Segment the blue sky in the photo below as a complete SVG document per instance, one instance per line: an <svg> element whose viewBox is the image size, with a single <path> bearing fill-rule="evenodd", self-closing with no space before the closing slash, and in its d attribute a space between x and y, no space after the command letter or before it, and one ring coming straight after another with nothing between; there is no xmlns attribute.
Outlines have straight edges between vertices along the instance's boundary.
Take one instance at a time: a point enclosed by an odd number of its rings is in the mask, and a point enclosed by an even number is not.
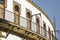
<svg viewBox="0 0 60 40"><path fill-rule="evenodd" d="M42 7L42 9L49 17L52 21L54 21L53 16L55 16L56 20L56 27L59 31L60 29L60 0L33 0L41 9Z"/></svg>

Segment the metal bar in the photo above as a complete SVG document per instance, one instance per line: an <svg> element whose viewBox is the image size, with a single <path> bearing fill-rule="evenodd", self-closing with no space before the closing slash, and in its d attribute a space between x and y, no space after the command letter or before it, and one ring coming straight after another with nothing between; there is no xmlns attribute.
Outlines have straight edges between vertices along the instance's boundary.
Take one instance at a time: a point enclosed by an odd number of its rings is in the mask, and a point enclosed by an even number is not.
<svg viewBox="0 0 60 40"><path fill-rule="evenodd" d="M14 28L13 26L12 29L9 31L8 32L6 35L6 39L10 33L11 33Z"/></svg>

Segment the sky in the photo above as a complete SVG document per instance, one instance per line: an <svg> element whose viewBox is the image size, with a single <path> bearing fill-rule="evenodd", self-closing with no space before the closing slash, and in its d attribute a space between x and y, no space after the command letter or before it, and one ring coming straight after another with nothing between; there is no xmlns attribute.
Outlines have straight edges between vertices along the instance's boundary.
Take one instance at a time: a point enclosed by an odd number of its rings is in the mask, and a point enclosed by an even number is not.
<svg viewBox="0 0 60 40"><path fill-rule="evenodd" d="M42 8L43 11L48 15L50 19L54 22L54 20L53 16L55 16L56 28L58 30L60 30L60 0L33 0L33 2L34 2L41 8ZM58 36L58 33L57 34Z"/></svg>

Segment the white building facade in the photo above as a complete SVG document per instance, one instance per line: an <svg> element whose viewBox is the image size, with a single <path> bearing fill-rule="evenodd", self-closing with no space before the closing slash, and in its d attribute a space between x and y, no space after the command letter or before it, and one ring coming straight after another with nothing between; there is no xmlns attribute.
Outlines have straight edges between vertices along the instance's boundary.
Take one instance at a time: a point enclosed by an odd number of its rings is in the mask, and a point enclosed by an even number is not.
<svg viewBox="0 0 60 40"><path fill-rule="evenodd" d="M35 33L42 36L44 38L46 38L46 40L55 40L54 37L55 39L54 25L47 15L46 16L45 12L42 11L42 9L33 3L32 0L0 0L0 18L6 20L10 22L15 23L15 24L20 26L33 32L34 33ZM32 40L32 39L21 37L15 36L17 35L9 34L7 38L1 37L0 39L3 40ZM6 33L8 32L5 32L1 31L2 35L6 36ZM38 39L41 40L45 40L43 39ZM37 38L36 40L38 40ZM23 32L23 31L22 30L22 32Z"/></svg>

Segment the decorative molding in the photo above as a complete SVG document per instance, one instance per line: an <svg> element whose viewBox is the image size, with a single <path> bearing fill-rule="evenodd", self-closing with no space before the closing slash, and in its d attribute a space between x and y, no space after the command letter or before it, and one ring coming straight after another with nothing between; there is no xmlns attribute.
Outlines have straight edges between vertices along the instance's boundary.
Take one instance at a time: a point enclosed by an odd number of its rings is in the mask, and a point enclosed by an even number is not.
<svg viewBox="0 0 60 40"><path fill-rule="evenodd" d="M32 5L37 9L42 12L42 14L46 16L46 17L50 22L54 29L54 24L45 12L38 6L31 0L25 0L28 1L30 4L31 2L31 6Z"/></svg>

